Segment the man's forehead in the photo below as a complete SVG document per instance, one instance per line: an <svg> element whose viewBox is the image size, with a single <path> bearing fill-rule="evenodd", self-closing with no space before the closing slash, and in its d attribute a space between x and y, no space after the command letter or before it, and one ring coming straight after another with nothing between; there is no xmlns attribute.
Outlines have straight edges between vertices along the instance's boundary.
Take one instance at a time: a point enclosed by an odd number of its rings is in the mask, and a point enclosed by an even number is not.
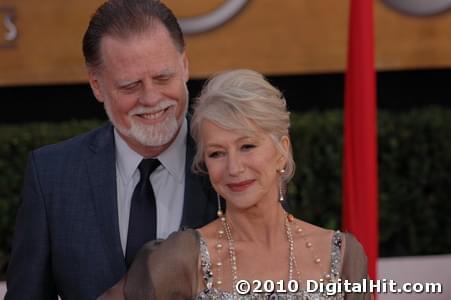
<svg viewBox="0 0 451 300"><path fill-rule="evenodd" d="M142 32L126 36L128 37L120 37L112 35L105 35L101 40L99 52L102 57L115 57L120 56L125 57L129 57L137 54L141 56L156 56L164 59L164 57L171 57L183 56L184 52L180 53L175 46L171 38L165 33L160 31L152 30L149 32Z"/></svg>
<svg viewBox="0 0 451 300"><path fill-rule="evenodd" d="M171 36L168 30L161 21L155 20L140 28L135 29L131 28L125 30L119 31L114 31L106 33L101 39L101 44L105 44L105 41L112 40L117 41L121 43L131 42L134 40L149 40L158 39L158 43L169 43L177 48L174 41Z"/></svg>

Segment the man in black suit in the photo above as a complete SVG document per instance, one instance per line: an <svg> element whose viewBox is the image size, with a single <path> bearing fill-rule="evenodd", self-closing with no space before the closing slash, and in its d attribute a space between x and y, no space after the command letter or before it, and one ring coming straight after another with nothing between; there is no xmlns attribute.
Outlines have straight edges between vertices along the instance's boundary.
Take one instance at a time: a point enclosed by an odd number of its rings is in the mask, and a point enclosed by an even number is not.
<svg viewBox="0 0 451 300"><path fill-rule="evenodd" d="M18 213L13 249L7 275L7 299L56 299L57 295L64 299L94 299L122 277L137 250L146 240L167 237L170 232L188 227L199 227L213 219L216 211L215 194L206 178L191 173L191 164L195 148L188 134L188 122L186 118L188 99L186 84L189 74L183 36L175 17L169 9L157 0L109 0L98 9L92 18L83 39L83 49L91 87L97 100L103 103L111 123L87 133L55 145L46 146L32 152L29 157L22 194L22 204ZM141 168L143 160L152 162L154 169L145 173ZM144 196L153 200L139 205L133 203Z"/></svg>

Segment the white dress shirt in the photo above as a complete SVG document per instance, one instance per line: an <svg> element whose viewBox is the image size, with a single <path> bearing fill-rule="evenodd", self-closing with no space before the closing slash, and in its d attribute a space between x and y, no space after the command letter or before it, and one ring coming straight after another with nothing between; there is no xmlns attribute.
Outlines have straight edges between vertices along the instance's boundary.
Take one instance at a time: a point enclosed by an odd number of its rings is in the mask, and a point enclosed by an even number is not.
<svg viewBox="0 0 451 300"><path fill-rule="evenodd" d="M169 148L158 156L153 158L158 158L161 164L150 176L150 180L155 194L157 211L157 238L165 238L171 233L179 229L183 211L185 180L185 171L187 131L187 120L185 119L180 129L176 138ZM117 195L118 217L121 243L124 255L126 250L130 211L132 194L140 178L140 174L137 168L143 157L130 148L114 128L116 155L116 175Z"/></svg>

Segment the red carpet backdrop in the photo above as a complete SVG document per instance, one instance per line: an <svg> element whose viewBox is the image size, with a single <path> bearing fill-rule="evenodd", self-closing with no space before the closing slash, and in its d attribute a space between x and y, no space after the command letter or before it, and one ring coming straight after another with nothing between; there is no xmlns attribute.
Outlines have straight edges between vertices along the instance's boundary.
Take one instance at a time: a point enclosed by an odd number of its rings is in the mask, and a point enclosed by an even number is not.
<svg viewBox="0 0 451 300"><path fill-rule="evenodd" d="M362 244L368 256L369 276L375 280L377 275L376 265L378 254L378 195L377 164L377 121L374 61L373 4L373 0L350 0L348 57L345 86L344 145L343 185L344 195L343 215L344 219L344 229L353 233Z"/></svg>

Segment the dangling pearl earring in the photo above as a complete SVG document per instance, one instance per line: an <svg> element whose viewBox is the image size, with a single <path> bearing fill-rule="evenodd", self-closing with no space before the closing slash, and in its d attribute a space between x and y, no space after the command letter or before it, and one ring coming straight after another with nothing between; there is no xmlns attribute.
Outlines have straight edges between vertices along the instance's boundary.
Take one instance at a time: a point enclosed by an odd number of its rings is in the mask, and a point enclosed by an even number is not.
<svg viewBox="0 0 451 300"><path fill-rule="evenodd" d="M222 210L220 197L218 193L217 194L217 202L218 206L217 215L219 218L223 216L224 214Z"/></svg>
<svg viewBox="0 0 451 300"><path fill-rule="evenodd" d="M280 179L279 184L279 202L283 202L284 200L284 198L282 186L282 179ZM282 176L285 172L285 169L281 169L279 170L276 171Z"/></svg>

